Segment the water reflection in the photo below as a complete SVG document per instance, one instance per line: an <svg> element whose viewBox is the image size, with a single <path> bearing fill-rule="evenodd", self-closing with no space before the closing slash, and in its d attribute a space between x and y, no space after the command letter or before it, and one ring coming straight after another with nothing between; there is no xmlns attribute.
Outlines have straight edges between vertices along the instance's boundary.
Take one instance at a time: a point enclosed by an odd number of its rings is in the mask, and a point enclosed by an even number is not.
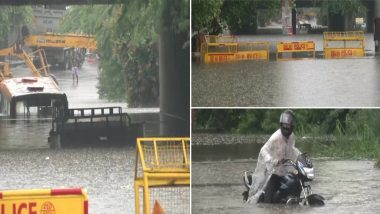
<svg viewBox="0 0 380 214"><path fill-rule="evenodd" d="M49 148L48 140L49 132L51 128L51 118L38 118L34 117L30 118L23 117L15 119L3 118L0 119L0 150L4 150L21 149L23 150L28 149L45 149Z"/></svg>

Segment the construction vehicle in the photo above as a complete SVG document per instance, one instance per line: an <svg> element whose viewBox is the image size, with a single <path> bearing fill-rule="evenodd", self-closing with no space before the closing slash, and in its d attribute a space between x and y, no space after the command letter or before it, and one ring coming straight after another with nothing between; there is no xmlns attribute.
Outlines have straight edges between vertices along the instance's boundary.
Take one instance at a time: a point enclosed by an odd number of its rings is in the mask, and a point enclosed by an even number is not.
<svg viewBox="0 0 380 214"><path fill-rule="evenodd" d="M59 34L45 33L47 34L35 35L25 35L23 39L23 44L35 50L40 49L44 49L46 56L47 61L50 65L54 66L58 65L59 68L64 69L70 69L74 64L78 64L79 68L83 64L86 52L86 49L95 50L96 48L96 39L92 36L85 35L67 34Z"/></svg>
<svg viewBox="0 0 380 214"><path fill-rule="evenodd" d="M29 68L30 68L33 76L36 77L40 77L42 73L45 77L49 75L49 68L47 64L46 57L45 53L44 53L43 49L39 49L29 54L26 53L21 44L17 43L11 47L3 49L0 50L0 57L16 57L24 61ZM0 62L0 64L2 68L0 74L0 80L1 80L13 77L12 76L9 63L5 62Z"/></svg>

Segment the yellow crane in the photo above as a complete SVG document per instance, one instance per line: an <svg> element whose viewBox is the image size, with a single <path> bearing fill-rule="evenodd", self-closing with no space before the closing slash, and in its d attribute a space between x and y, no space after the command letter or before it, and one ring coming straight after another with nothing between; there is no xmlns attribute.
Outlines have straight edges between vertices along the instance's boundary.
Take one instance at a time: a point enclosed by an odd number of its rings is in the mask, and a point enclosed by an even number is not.
<svg viewBox="0 0 380 214"><path fill-rule="evenodd" d="M3 49L0 50L0 56L4 57L6 56L10 57L15 56L20 59L22 59L31 70L33 76L37 77L41 77L41 73L44 77L49 75L48 65L47 67L45 52L41 49L39 49L30 54L28 54L22 49L21 45L16 43L16 44L11 47ZM6 79L11 77L12 75L10 71L10 68L9 63L5 62L0 62L1 68L2 66L0 77L2 79ZM38 69L33 61L34 60L38 60L39 67Z"/></svg>
<svg viewBox="0 0 380 214"><path fill-rule="evenodd" d="M50 47L71 48L83 48L95 50L97 48L96 44L96 40L94 36L85 35L69 34L57 34L45 33L47 34L37 35L30 35L25 37L24 40L24 44L31 47Z"/></svg>
<svg viewBox="0 0 380 214"><path fill-rule="evenodd" d="M26 35L23 40L8 48L0 49L0 56L15 56L23 60L31 70L33 76L38 77L42 75L47 76L49 75L49 69L48 64L53 62L49 62L48 58L52 59L52 57L60 58L60 63L69 63L71 68L72 54L74 48L96 50L96 40L94 36L71 34L55 34L47 33L40 35ZM10 69L9 63L4 62L0 62L0 80L12 77ZM25 46L36 50L30 54L27 54L23 48ZM53 49L49 49L49 55L60 55L58 56L46 56L45 48L53 48L54 52L50 52ZM39 65L37 69L36 63Z"/></svg>
<svg viewBox="0 0 380 214"><path fill-rule="evenodd" d="M66 34L59 34L45 33L47 34L31 35L25 35L23 40L23 44L34 49L44 49L47 57L47 62L52 65L57 65L65 69L70 69L73 63L74 59L79 57L73 57L80 52L80 64L82 64L84 60L85 49L89 49L93 51L97 49L96 38L90 35ZM78 51L79 48L82 51Z"/></svg>

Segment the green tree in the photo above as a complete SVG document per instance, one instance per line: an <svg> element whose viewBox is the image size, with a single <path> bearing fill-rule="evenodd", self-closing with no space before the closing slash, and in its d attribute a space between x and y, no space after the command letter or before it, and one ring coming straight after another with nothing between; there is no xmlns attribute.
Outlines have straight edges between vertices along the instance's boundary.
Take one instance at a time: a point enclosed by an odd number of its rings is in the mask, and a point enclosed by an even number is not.
<svg viewBox="0 0 380 214"><path fill-rule="evenodd" d="M63 20L62 32L78 32L96 35L97 40L98 50L101 58L98 90L101 96L111 100L125 100L130 107L145 106L157 106L159 94L158 73L158 40L161 29L163 9L168 0L149 0L141 1L135 0L126 2L122 4L106 5L78 6L73 6ZM175 2L180 5L181 10L176 10L170 11L173 23L169 28L178 33L188 32L189 26L189 0ZM189 45L189 41L182 41L184 47Z"/></svg>
<svg viewBox="0 0 380 214"><path fill-rule="evenodd" d="M364 5L362 0L331 0L327 1L323 0L316 1L316 5L321 8L321 14L319 15L319 19L323 19L323 17L328 17L330 30L352 30L355 25L355 17L366 17L367 8Z"/></svg>
<svg viewBox="0 0 380 214"><path fill-rule="evenodd" d="M223 0L193 0L192 3L192 27L193 31L199 31L205 29L207 29L207 31L211 31L208 29L212 29L214 28L214 24L219 22L220 21L220 17L221 7L223 3Z"/></svg>
<svg viewBox="0 0 380 214"><path fill-rule="evenodd" d="M27 25L31 23L33 16L33 11L31 7L29 6L6 6L2 5L0 8L0 41L3 47L7 46L8 35L10 31L14 30L19 33L20 33L20 38L15 38L17 39L21 39L21 35L20 31L22 25ZM12 41L15 42L17 41Z"/></svg>
<svg viewBox="0 0 380 214"><path fill-rule="evenodd" d="M262 0L240 1L231 1L225 0L222 6L221 19L225 21L229 27L232 33L239 34L247 34L256 33L257 29L257 18L258 12L257 14L258 9L265 9L268 11L278 11L280 8L280 0ZM266 18L262 18L261 22L265 22L273 17L273 13L268 13L271 15L266 15Z"/></svg>

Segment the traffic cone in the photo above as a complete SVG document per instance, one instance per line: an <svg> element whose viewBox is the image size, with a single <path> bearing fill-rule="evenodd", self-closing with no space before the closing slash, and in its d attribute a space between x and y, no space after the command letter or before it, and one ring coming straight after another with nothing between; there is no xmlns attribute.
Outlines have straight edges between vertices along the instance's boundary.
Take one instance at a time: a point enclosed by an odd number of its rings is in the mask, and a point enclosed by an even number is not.
<svg viewBox="0 0 380 214"><path fill-rule="evenodd" d="M163 214L165 213L159 202L156 200L155 201L155 202L153 210L153 214Z"/></svg>

